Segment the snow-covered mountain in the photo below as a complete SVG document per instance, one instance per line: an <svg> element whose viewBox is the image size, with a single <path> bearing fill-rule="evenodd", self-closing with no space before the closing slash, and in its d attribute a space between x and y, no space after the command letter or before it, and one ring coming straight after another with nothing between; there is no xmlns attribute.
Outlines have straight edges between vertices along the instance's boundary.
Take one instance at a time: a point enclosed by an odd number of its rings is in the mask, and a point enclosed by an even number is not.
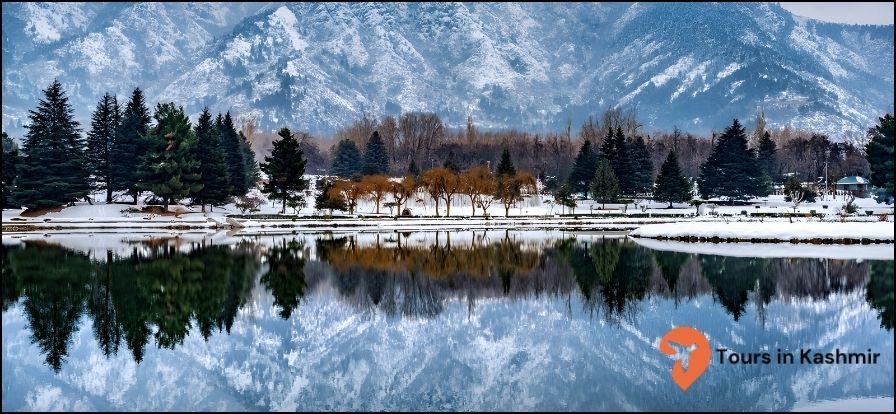
<svg viewBox="0 0 896 414"><path fill-rule="evenodd" d="M610 3L606 4L378 4L212 4L190 3L90 4L16 3L3 6L3 127L10 132L20 128L28 110L36 104L40 91L57 76L74 96L78 114L83 120L105 90L124 96L136 85L146 90L150 101L174 100L196 114L205 104L217 111L230 110L243 117L255 117L263 128L288 127L327 133L368 113L375 116L416 110L433 111L453 125L461 125L469 114L485 128L558 129L570 119L575 127L586 116L616 106L635 108L646 130L679 128L700 133L724 126L734 117L750 119L760 106L765 110L769 123L822 130L836 137L859 135L884 112L893 110L893 26L862 26L824 23L795 16L775 4Z"/></svg>

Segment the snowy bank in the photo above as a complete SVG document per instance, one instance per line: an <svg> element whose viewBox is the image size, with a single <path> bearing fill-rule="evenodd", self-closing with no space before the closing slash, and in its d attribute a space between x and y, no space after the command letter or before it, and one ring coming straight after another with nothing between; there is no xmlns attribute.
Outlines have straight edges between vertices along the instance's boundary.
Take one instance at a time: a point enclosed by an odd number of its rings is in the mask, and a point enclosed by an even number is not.
<svg viewBox="0 0 896 414"><path fill-rule="evenodd" d="M720 241L733 242L737 241L758 242L789 242L826 243L894 243L894 224L890 222L792 222L678 222L676 223L654 224L643 225L629 234L634 237L691 241Z"/></svg>
<svg viewBox="0 0 896 414"><path fill-rule="evenodd" d="M761 243L738 242L734 243L697 243L668 240L661 240L642 238L633 238L636 243L652 250L667 251L694 254L743 257L780 258L814 258L856 260L894 260L894 253L893 246L888 244L852 245L819 244Z"/></svg>

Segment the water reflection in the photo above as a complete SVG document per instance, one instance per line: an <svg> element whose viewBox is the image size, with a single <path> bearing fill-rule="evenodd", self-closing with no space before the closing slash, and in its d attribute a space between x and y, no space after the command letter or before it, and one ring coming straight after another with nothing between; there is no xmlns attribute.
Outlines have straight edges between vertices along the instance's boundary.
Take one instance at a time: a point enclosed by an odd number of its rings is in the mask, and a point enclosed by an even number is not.
<svg viewBox="0 0 896 414"><path fill-rule="evenodd" d="M228 335L241 314L256 304L259 289L271 297L274 311L283 321L314 325L324 321L296 318L303 306L322 307L321 297L366 319L378 314L394 320L440 321L443 315L457 313L456 302L465 303L467 316L477 314L477 303L565 302L570 316L582 312L592 322L625 328L634 325L655 325L663 320L661 309L667 301L675 308L709 299L731 319L712 321L732 332L742 329L743 320L754 306L761 331L769 324L793 322L767 318L768 307L860 295L874 311L883 329L893 330L893 262L822 259L776 259L692 254L648 249L623 238L525 240L506 233L491 233L453 240L450 233L437 234L422 243L402 234L392 233L364 239L353 235L327 235L311 238L293 236L218 245L199 243L187 247L168 240L157 240L98 256L44 242L3 245L3 310L21 309L31 340L46 363L57 374L64 372L76 332L89 325L98 350L106 359L127 351L134 362L141 363L151 342L157 349L175 350L194 332L207 342L215 335ZM743 377L717 377L736 389ZM774 341L787 344L786 337Z"/></svg>

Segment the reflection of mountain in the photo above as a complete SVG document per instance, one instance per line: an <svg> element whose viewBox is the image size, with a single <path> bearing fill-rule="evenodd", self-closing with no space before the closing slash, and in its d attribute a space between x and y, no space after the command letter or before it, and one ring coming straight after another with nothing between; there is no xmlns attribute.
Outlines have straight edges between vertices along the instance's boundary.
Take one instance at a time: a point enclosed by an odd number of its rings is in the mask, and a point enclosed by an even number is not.
<svg viewBox="0 0 896 414"><path fill-rule="evenodd" d="M820 259L758 259L657 252L623 240L597 239L587 243L570 239L544 242L539 249L511 237L450 243L448 237L421 247L400 238L369 244L352 237L307 243L286 239L269 246L197 247L187 254L162 245L125 257L110 255L103 262L57 247L35 244L3 248L4 365L28 366L29 360L10 356L10 321L22 320L45 364L65 372L57 376L33 369L26 384L44 381L90 391L119 409L137 407L162 409L195 408L199 397L173 390L191 389L183 370L205 372L208 382L199 388L238 397L239 404L227 408L286 409L648 409L689 409L695 399L712 402L705 409L788 409L795 401L892 394L892 336L878 325L892 328L892 262L862 262ZM693 325L706 332L713 343L742 353L775 346L791 350L806 346L821 350L874 348L889 354L888 365L860 367L712 367L688 394L680 393L668 380L669 362L655 350L655 340L672 325ZM115 374L123 356L142 362L136 372L151 378L160 370L177 381L157 389L150 380L120 382L136 398L132 405L99 385L79 385L91 365ZM16 409L25 391L4 396L4 408ZM856 375L865 379L859 384L850 382ZM146 349L151 340L160 350ZM211 335L216 329L229 335Z"/></svg>

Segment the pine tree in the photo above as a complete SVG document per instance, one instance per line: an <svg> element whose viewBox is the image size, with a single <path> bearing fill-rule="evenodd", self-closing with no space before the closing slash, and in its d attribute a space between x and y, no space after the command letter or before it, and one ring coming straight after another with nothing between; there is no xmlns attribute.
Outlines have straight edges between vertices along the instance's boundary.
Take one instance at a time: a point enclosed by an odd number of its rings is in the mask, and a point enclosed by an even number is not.
<svg viewBox="0 0 896 414"><path fill-rule="evenodd" d="M628 145L627 153L629 154L628 158L632 168L630 184L630 195L642 194L647 192L653 187L653 161L649 150L643 138L639 136Z"/></svg>
<svg viewBox="0 0 896 414"><path fill-rule="evenodd" d="M747 141L745 131L736 118L730 127L726 128L713 149L709 158L701 167L701 174L698 180L699 189L702 197L706 199L713 197L728 197L732 202L736 199L746 199L751 197L768 195L768 189L767 184L758 162L752 151L747 148Z"/></svg>
<svg viewBox="0 0 896 414"><path fill-rule="evenodd" d="M229 173L220 141L220 135L212 120L211 114L206 106L200 115L195 126L194 133L196 139L195 144L191 148L193 158L199 161L202 187L193 197L193 202L201 204L204 213L206 203L212 206L225 204L231 193Z"/></svg>
<svg viewBox="0 0 896 414"><path fill-rule="evenodd" d="M591 191L595 200L602 203L602 209L605 208L605 203L615 201L619 194L619 183L612 169L610 162L606 159L600 159L594 179L591 184Z"/></svg>
<svg viewBox="0 0 896 414"><path fill-rule="evenodd" d="M0 200L0 207L4 207L8 206L11 200L11 194L14 188L14 183L17 172L17 165L19 157L19 153L18 146L14 140L8 136L5 130L2 134L2 200Z"/></svg>
<svg viewBox="0 0 896 414"><path fill-rule="evenodd" d="M616 148L616 136L612 128L608 128L607 136L605 137L601 146L599 156L609 160L613 160L618 158L618 152ZM621 128L619 131L621 132Z"/></svg>
<svg viewBox="0 0 896 414"><path fill-rule="evenodd" d="M759 166L763 173L766 174L769 180L774 181L776 178L777 151L775 142L771 138L769 133L766 130L758 142L758 151L757 155Z"/></svg>
<svg viewBox="0 0 896 414"><path fill-rule="evenodd" d="M21 157L17 166L18 174L13 197L16 204L30 208L37 208L64 205L87 197L90 191L89 173L84 152L85 142L81 136L78 123L74 120L72 108L60 83L56 79L44 92L44 96L35 110L29 111L30 124L26 126L26 133Z"/></svg>
<svg viewBox="0 0 896 414"><path fill-rule="evenodd" d="M106 204L112 203L112 195L114 186L112 164L112 147L121 125L121 112L116 97L106 93L97 105L96 110L92 113L91 128L87 135L87 157L88 167L100 189L106 189Z"/></svg>
<svg viewBox="0 0 896 414"><path fill-rule="evenodd" d="M144 138L149 128L151 117L145 103L142 92L139 88L135 88L130 99L123 112L119 130L114 139L111 150L111 184L114 191L127 191L133 198L133 202L137 204L137 199L141 190L138 184L139 180L139 173L136 167L140 165L148 149Z"/></svg>
<svg viewBox="0 0 896 414"><path fill-rule="evenodd" d="M157 104L154 116L156 123L147 133L145 139L148 150L139 169L139 187L143 190L150 191L163 199L163 207L166 211L169 205L185 197L194 197L203 187L199 160L194 159L191 147L196 144L190 122L182 107L178 107L173 103Z"/></svg>
<svg viewBox="0 0 896 414"><path fill-rule="evenodd" d="M449 150L447 157L443 164L443 167L451 171L455 174L459 174L461 170L460 166L456 159L455 153L453 150Z"/></svg>
<svg viewBox="0 0 896 414"><path fill-rule="evenodd" d="M581 193L588 191L589 185L595 174L597 168L598 156L592 145L591 140L585 140L576 157L573 168L568 179L569 188L572 192Z"/></svg>
<svg viewBox="0 0 896 414"><path fill-rule="evenodd" d="M356 145L352 140L344 139L338 143L334 156L333 163L331 169L331 174L344 178L348 178L356 174L361 172L361 167L362 157Z"/></svg>
<svg viewBox="0 0 896 414"><path fill-rule="evenodd" d="M692 193L690 181L681 173L680 167L677 158L677 153L673 149L668 155L661 168L655 183L653 196L655 200L663 202L668 202L670 209L675 202L682 203L691 200Z"/></svg>
<svg viewBox="0 0 896 414"><path fill-rule="evenodd" d="M500 161L495 174L497 176L515 176L516 172L515 168L511 160L509 152L507 148L504 148L501 157Z"/></svg>
<svg viewBox="0 0 896 414"><path fill-rule="evenodd" d="M268 180L262 188L262 192L272 199L277 200L282 200L281 214L285 212L287 202L291 200L299 200L303 198L302 192L308 188L309 181L303 178L306 162L300 149L298 141L288 128L283 128L277 133L281 138L273 143L274 147L270 156L265 157L265 162L261 164L261 170L268 176Z"/></svg>
<svg viewBox="0 0 896 414"><path fill-rule="evenodd" d="M231 195L238 196L245 195L248 191L245 151L243 148L243 141L236 130L229 111L221 118L219 114L220 123L216 118L216 125L220 131L221 143L225 156L225 161L228 166L228 172L230 183Z"/></svg>
<svg viewBox="0 0 896 414"><path fill-rule="evenodd" d="M389 162L387 150L384 142L377 131L374 131L367 142L364 155L364 165L362 173L368 175L387 174L389 170Z"/></svg>
<svg viewBox="0 0 896 414"><path fill-rule="evenodd" d="M892 114L887 114L883 117L879 117L879 124L869 129L868 134L870 139L866 147L866 158L870 165L871 173L870 181L872 185L885 189L887 195L892 196L894 193L894 118Z"/></svg>
<svg viewBox="0 0 896 414"><path fill-rule="evenodd" d="M244 168L243 168L246 192L255 187L260 179L260 169L258 163L255 159L255 153L252 149L247 137L246 137L241 130L238 134L242 145Z"/></svg>

